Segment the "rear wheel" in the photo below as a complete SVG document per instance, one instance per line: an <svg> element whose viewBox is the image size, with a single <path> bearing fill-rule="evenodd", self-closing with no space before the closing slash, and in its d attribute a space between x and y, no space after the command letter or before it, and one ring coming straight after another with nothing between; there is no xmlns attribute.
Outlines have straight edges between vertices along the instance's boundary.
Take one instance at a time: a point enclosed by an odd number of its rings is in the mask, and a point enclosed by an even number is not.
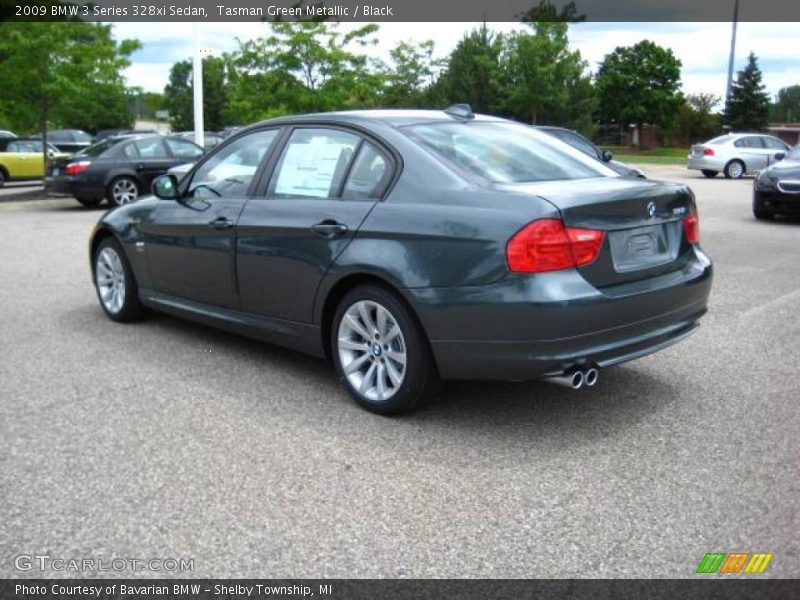
<svg viewBox="0 0 800 600"><path fill-rule="evenodd" d="M337 374L349 392L362 407L379 414L395 414L412 410L433 395L438 386L438 377L424 332L404 303L387 289L374 285L365 285L354 289L343 298L336 310L331 327L331 352Z"/></svg>
<svg viewBox="0 0 800 600"><path fill-rule="evenodd" d="M745 173L745 164L740 160L736 159L731 161L725 166L724 173L726 178L733 179L738 179L742 177Z"/></svg>
<svg viewBox="0 0 800 600"><path fill-rule="evenodd" d="M707 178L715 178L718 173L717 171L711 170L701 170L702 174Z"/></svg>
<svg viewBox="0 0 800 600"><path fill-rule="evenodd" d="M138 297L138 288L133 272L121 246L113 237L107 237L99 244L94 257L94 281L97 293L101 306L110 319L120 322L129 322L140 318L144 312L144 308L141 304Z"/></svg>
<svg viewBox="0 0 800 600"><path fill-rule="evenodd" d="M120 206L134 202L139 197L139 187L137 182L133 179L129 177L118 177L109 184L107 191L107 197L108 201L111 206Z"/></svg>

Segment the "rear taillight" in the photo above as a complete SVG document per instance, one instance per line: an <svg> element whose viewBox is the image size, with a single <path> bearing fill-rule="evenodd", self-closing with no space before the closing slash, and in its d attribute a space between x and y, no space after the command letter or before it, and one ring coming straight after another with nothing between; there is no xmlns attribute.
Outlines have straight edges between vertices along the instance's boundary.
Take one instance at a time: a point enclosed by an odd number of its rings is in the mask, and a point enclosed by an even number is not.
<svg viewBox="0 0 800 600"><path fill-rule="evenodd" d="M566 227L560 219L541 219L530 223L515 234L507 243L506 255L509 271L517 273L535 273L551 271L581 266L591 263L597 258L603 242L604 232L600 230Z"/></svg>
<svg viewBox="0 0 800 600"><path fill-rule="evenodd" d="M713 156L715 153L713 149L711 148L704 148L703 151L703 155L706 156Z"/></svg>
<svg viewBox="0 0 800 600"><path fill-rule="evenodd" d="M699 226L699 215L694 208L690 213L683 218L683 224L687 242L691 244L698 244L700 235Z"/></svg>
<svg viewBox="0 0 800 600"><path fill-rule="evenodd" d="M78 162L70 163L65 167L64 172L65 175L77 175L87 170L90 165L90 161L80 161Z"/></svg>

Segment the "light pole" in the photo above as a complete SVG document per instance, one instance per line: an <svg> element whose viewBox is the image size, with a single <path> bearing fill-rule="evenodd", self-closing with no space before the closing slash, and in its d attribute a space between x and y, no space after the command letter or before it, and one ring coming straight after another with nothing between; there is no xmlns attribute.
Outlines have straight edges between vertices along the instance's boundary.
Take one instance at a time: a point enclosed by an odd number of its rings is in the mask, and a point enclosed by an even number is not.
<svg viewBox="0 0 800 600"><path fill-rule="evenodd" d="M204 147L204 123L203 100L203 68L201 50L201 44L200 27L198 23L193 23L194 33L193 74L193 103L194 125L194 137L195 143L201 147Z"/></svg>
<svg viewBox="0 0 800 600"><path fill-rule="evenodd" d="M734 9L732 28L732 34L728 70L727 85L725 99L726 107L730 99L732 87L733 70L736 40L738 18L739 0L735 0Z"/></svg>

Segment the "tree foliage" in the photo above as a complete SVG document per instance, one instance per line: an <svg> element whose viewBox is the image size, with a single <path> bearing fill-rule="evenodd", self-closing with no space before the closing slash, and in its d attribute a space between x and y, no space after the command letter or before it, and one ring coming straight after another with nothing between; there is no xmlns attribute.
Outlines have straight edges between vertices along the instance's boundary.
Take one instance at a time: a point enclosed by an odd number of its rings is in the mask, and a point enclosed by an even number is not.
<svg viewBox="0 0 800 600"><path fill-rule="evenodd" d="M0 46L0 102L7 124L20 132L45 131L48 126L84 129L91 132L106 128L130 126L132 120L128 95L121 71L130 64L128 56L140 46L136 40L114 41L110 25L94 24L79 22L4 22Z"/></svg>
<svg viewBox="0 0 800 600"><path fill-rule="evenodd" d="M787 123L800 122L800 85L794 85L780 89L777 95L775 103L771 106L770 119L774 122L780 122Z"/></svg>
<svg viewBox="0 0 800 600"><path fill-rule="evenodd" d="M681 62L675 57L670 49L663 48L648 40L643 40L635 45L626 47L618 47L604 58L597 73L596 82L599 104L599 115L602 122L615 123L622 129L632 124L638 127L646 123L668 129L683 102L680 86L680 76Z"/></svg>
<svg viewBox="0 0 800 600"><path fill-rule="evenodd" d="M748 57L748 62L744 69L738 72L736 80L732 85L731 92L726 104L724 117L726 122L732 129L742 131L752 130L757 131L766 128L769 120L770 102L769 96L762 81L762 74L757 62L756 56L751 52Z"/></svg>
<svg viewBox="0 0 800 600"><path fill-rule="evenodd" d="M173 130L193 130L193 63L190 59L176 62L171 68L169 81L164 91L164 99L165 105L170 114L170 119ZM211 130L222 129L225 125L225 112L228 104L226 93L227 88L226 65L224 58L214 57L204 57L203 62L203 107L205 128Z"/></svg>
<svg viewBox="0 0 800 600"><path fill-rule="evenodd" d="M714 112L715 107L720 103L721 97L710 93L688 94L684 103L678 111L674 123L673 128L670 132L672 138L678 141L683 145L688 145L706 140L722 132L722 124L720 115Z"/></svg>
<svg viewBox="0 0 800 600"><path fill-rule="evenodd" d="M501 113L505 111L505 99L506 93L504 67L502 60L505 46L503 34L494 34L484 24L463 37L451 53L445 70L434 86L435 90L434 99L443 104L462 102L469 103L474 111L486 113Z"/></svg>

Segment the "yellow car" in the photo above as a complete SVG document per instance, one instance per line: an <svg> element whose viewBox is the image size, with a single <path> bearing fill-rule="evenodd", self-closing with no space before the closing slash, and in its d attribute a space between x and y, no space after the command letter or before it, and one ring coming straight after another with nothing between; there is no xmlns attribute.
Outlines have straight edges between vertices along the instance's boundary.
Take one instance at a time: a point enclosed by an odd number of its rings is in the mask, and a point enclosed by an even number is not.
<svg viewBox="0 0 800 600"><path fill-rule="evenodd" d="M5 144L5 148L0 153L0 188L7 181L37 179L44 178L44 166L42 141L37 139L12 139ZM49 158L59 158L71 156L70 154L60 152L53 146L48 144Z"/></svg>

